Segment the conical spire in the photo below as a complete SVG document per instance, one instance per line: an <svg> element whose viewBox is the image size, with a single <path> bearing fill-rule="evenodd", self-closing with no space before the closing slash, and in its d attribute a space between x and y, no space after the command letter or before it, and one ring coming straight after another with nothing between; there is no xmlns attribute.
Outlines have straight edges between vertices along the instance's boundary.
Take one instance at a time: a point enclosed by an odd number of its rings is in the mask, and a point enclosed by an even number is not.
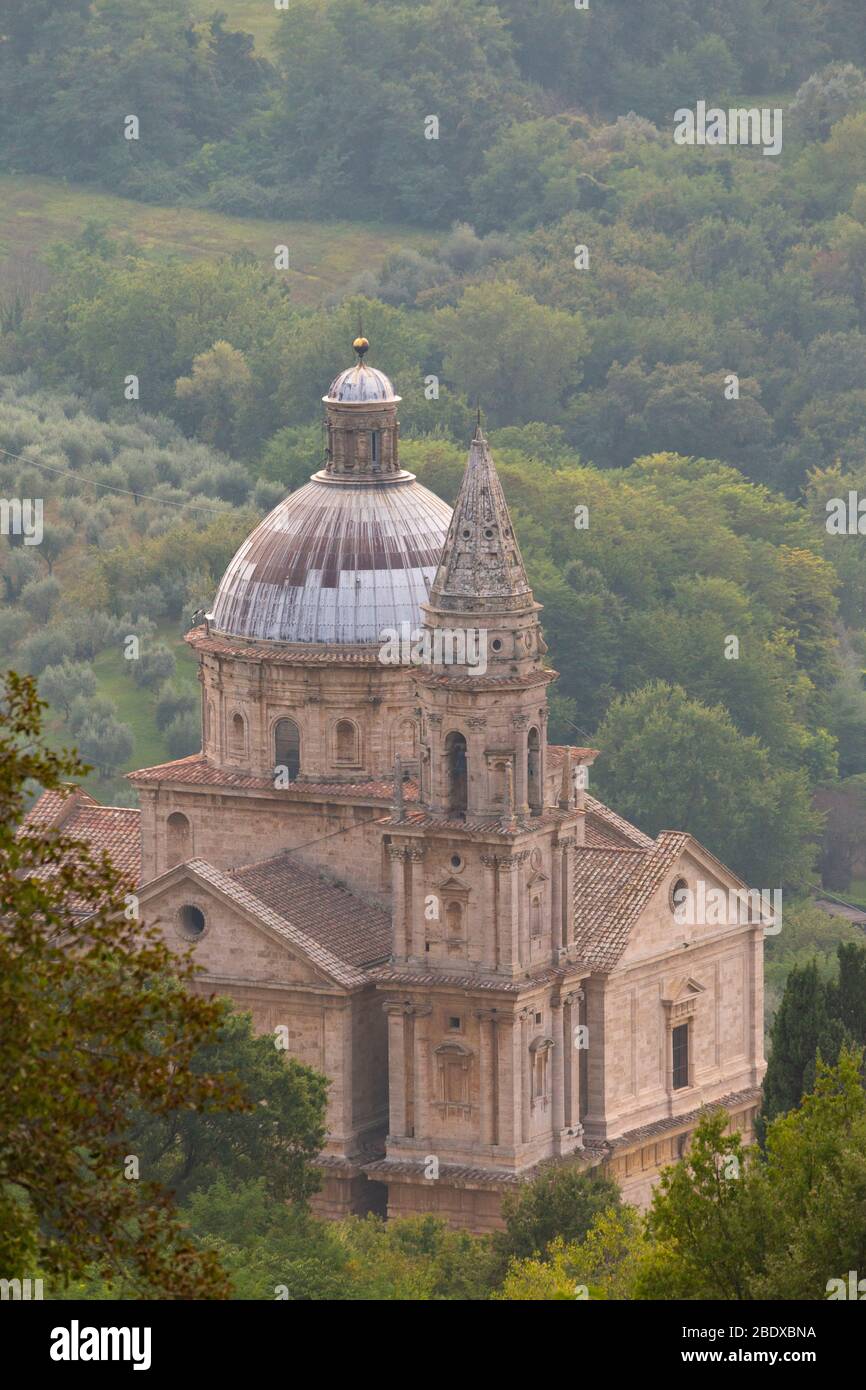
<svg viewBox="0 0 866 1390"><path fill-rule="evenodd" d="M535 609L534 603L500 481L479 419L471 445L466 469L437 573L431 589L429 607L438 611L464 614L506 610L514 613Z"/></svg>

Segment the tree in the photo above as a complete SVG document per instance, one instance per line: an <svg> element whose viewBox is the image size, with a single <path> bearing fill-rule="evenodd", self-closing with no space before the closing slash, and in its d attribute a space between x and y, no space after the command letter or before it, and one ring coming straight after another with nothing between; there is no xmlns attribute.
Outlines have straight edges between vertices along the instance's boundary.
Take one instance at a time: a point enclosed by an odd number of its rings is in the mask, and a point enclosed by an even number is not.
<svg viewBox="0 0 866 1390"><path fill-rule="evenodd" d="M180 401L187 403L192 427L205 442L227 453L232 453L238 441L239 416L249 402L252 380L252 374L243 353L224 340L217 340L207 352L199 354L193 359L192 375L179 377L175 383L175 394Z"/></svg>
<svg viewBox="0 0 866 1390"><path fill-rule="evenodd" d="M225 1297L226 1285L214 1256L197 1249L177 1222L169 1196L153 1181L125 1181L124 1164L129 1151L124 1135L130 1105L153 1117L182 1107L236 1109L246 1105L234 1081L193 1067L198 1049L212 1038L221 1017L220 1005L187 991L194 975L191 960L174 956L154 929L144 928L123 905L131 889L105 855L94 857L87 843L37 824L22 827L27 789L33 782L56 791L86 770L75 757L47 750L42 733L42 709L32 679L7 674L0 699L0 1227L0 1261L6 1277L26 1277L36 1268L58 1281L82 1274L93 1261L126 1274L141 1296L184 1298ZM170 973L180 984L165 988Z"/></svg>
<svg viewBox="0 0 866 1390"><path fill-rule="evenodd" d="M769 1121L796 1108L803 1096L813 1088L819 1062L835 1065L845 1046L866 1047L866 947L857 942L839 942L836 951L836 977L828 979L820 972L816 960L794 967L788 975L783 996L773 1021L769 1062L763 1085L761 1117L762 1133Z"/></svg>
<svg viewBox="0 0 866 1390"><path fill-rule="evenodd" d="M632 1297L634 1282L650 1248L644 1233L644 1218L634 1207L616 1206L598 1213L584 1239L567 1244L562 1237L557 1237L549 1244L545 1258L513 1259L499 1291L492 1294L493 1300L516 1301L573 1301L577 1298L600 1299L626 1299Z"/></svg>
<svg viewBox="0 0 866 1390"><path fill-rule="evenodd" d="M769 1061L763 1085L762 1124L795 1108L814 1084L818 1057L832 1065L836 1063L845 1035L844 1026L831 1014L826 984L819 974L816 961L791 970L780 1005L773 1020Z"/></svg>
<svg viewBox="0 0 866 1390"><path fill-rule="evenodd" d="M511 1259L526 1259L545 1252L552 1241L560 1236L567 1243L584 1237L598 1214L620 1204L620 1193L615 1182L595 1172L586 1172L576 1166L554 1166L503 1200L502 1211L506 1229L494 1235L494 1246L504 1270Z"/></svg>
<svg viewBox="0 0 866 1390"><path fill-rule="evenodd" d="M176 659L172 650L163 643L158 642L146 647L137 661L128 663L136 684L152 689L158 687L174 676L176 668Z"/></svg>
<svg viewBox="0 0 866 1390"><path fill-rule="evenodd" d="M88 714L76 731L77 744L82 757L94 765L103 777L107 777L132 759L135 745L134 735L130 726L120 722L112 714L101 712Z"/></svg>
<svg viewBox="0 0 866 1390"><path fill-rule="evenodd" d="M228 1000L220 1000L217 1009L217 1028L198 1050L191 1066L198 1075L229 1074L247 1102L243 1111L198 1111L184 1107L155 1114L145 1108L132 1116L128 1137L129 1150L139 1155L143 1173L170 1190L179 1201L209 1186L219 1177L238 1185L264 1175L267 1190L274 1198L302 1204L318 1189L320 1180L312 1164L326 1137L324 1118L328 1083L325 1078L279 1049L272 1034L254 1035L249 1014L234 1012Z"/></svg>
<svg viewBox="0 0 866 1390"><path fill-rule="evenodd" d="M542 419L554 424L561 419L569 396L575 393L581 381L583 358L587 348L587 335L580 317L540 304L512 284L496 282L469 287L456 307L436 312L437 333L447 376L473 400L478 397L493 423L501 426Z"/></svg>
<svg viewBox="0 0 866 1390"><path fill-rule="evenodd" d="M599 760L598 783L601 793L618 811L655 837L662 829L686 828L751 885L768 888L781 883L798 887L810 884L817 847L812 841L820 826L820 817L810 809L808 783L804 772L772 767L766 751L756 738L739 734L725 709L690 699L682 687L657 681L613 702L596 736L604 758Z"/></svg>
<svg viewBox="0 0 866 1390"><path fill-rule="evenodd" d="M96 695L97 687L96 678L91 667L83 663L75 662L66 659L58 665L46 667L41 676L39 683L40 691L49 705L60 711L65 718L69 717L72 704L77 698L87 702Z"/></svg>

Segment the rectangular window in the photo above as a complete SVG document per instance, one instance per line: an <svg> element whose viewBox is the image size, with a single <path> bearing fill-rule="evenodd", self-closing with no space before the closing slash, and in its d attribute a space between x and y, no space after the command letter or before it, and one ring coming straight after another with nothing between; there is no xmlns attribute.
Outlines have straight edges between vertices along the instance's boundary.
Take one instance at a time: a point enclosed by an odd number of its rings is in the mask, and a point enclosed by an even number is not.
<svg viewBox="0 0 866 1390"><path fill-rule="evenodd" d="M380 463L380 431L372 431L370 447L371 453L371 461L374 466Z"/></svg>
<svg viewBox="0 0 866 1390"><path fill-rule="evenodd" d="M689 1087L689 1025L685 1024L672 1029L673 1089L679 1089Z"/></svg>

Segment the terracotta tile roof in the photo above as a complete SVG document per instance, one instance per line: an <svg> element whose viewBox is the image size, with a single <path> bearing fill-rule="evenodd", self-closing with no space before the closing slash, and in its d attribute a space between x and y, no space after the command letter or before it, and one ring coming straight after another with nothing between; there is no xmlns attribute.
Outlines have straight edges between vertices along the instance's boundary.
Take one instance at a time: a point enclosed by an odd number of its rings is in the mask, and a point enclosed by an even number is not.
<svg viewBox="0 0 866 1390"><path fill-rule="evenodd" d="M285 920L293 923L304 936L324 947L347 964L364 967L389 959L392 941L390 915L380 907L366 902L348 890L331 883L297 863L286 851L273 858L233 870L230 876L241 886Z"/></svg>
<svg viewBox="0 0 866 1390"><path fill-rule="evenodd" d="M441 1180L452 1186L515 1186L526 1180L524 1176L509 1170L492 1169L449 1164L440 1164L438 1172ZM427 1166L423 1160L412 1161L385 1158L363 1165L363 1171L373 1177L406 1177L429 1183L429 1178L425 1178L425 1170Z"/></svg>
<svg viewBox="0 0 866 1390"><path fill-rule="evenodd" d="M392 816L385 823L389 828L398 830L403 827L451 830L508 838L518 837L527 831L548 828L558 825L565 821L573 821L577 811L563 812L550 808L543 815L527 817L521 826L520 817L516 817L516 830L503 828L502 821L489 818L470 819L466 818L452 818L445 815L421 810L407 810L402 820L397 820Z"/></svg>
<svg viewBox="0 0 866 1390"><path fill-rule="evenodd" d="M282 914L275 912L229 874L217 869L205 860L193 859L178 868L188 871L201 881L216 889L271 929L338 983L350 988L366 983L366 976L358 969L347 964L289 920ZM171 870L146 886L151 889L177 870Z"/></svg>
<svg viewBox="0 0 866 1390"><path fill-rule="evenodd" d="M601 802L587 793L585 797L585 807L587 814L587 826L593 824L594 831L601 836L614 841L620 840L627 846L641 847L648 850L654 847L655 841Z"/></svg>
<svg viewBox="0 0 866 1390"><path fill-rule="evenodd" d="M273 779L267 777L250 775L218 768L208 762L199 752L181 759L131 772L127 776L129 780L145 782L153 781L254 790L274 791ZM312 781L299 781L279 790L278 796L302 801L311 797L345 798L393 802L394 785L392 780L371 780L364 782L346 782L332 783ZM418 801L418 783L406 780L403 785L404 801Z"/></svg>
<svg viewBox="0 0 866 1390"><path fill-rule="evenodd" d="M598 1151L613 1152L624 1147L651 1139L677 1128L696 1123L701 1115L722 1109L732 1112L759 1100L761 1093L761 1087L751 1087L735 1093L728 1093L717 1100L707 1101L699 1107L681 1115L667 1117L654 1122L625 1132L621 1135L609 1140L597 1142Z"/></svg>
<svg viewBox="0 0 866 1390"><path fill-rule="evenodd" d="M81 788L71 788L67 795L58 790L46 790L31 807L21 824L19 834L38 829L51 829L84 841L95 855L107 852L116 868L135 886L139 885L141 874L141 852L140 811L135 808L103 806ZM74 913L85 916L93 911L93 905L70 897L69 901ZM56 872L55 866L45 866L40 871L39 878L50 879Z"/></svg>
<svg viewBox="0 0 866 1390"><path fill-rule="evenodd" d="M137 808L103 806L81 788L74 788L67 796L56 790L44 791L22 821L22 830L48 826L85 841L96 855L106 850L118 869L137 884L141 873L140 812Z"/></svg>
<svg viewBox="0 0 866 1390"><path fill-rule="evenodd" d="M650 850L582 847L575 852L574 878L575 944L578 954L595 969L609 970L615 966L627 945L631 928L691 838L682 832L662 832Z"/></svg>
<svg viewBox="0 0 866 1390"><path fill-rule="evenodd" d="M567 753L577 754L577 759L582 762L590 758L596 758L599 754L599 750L592 748L567 745L553 745L547 744L548 765L552 768L560 768Z"/></svg>
<svg viewBox="0 0 866 1390"><path fill-rule="evenodd" d="M367 665L380 666L381 643L377 642L339 650L317 644L283 644L273 641L247 641L213 632L207 634L203 625L189 631L184 638L196 650L268 663L334 666L332 665Z"/></svg>

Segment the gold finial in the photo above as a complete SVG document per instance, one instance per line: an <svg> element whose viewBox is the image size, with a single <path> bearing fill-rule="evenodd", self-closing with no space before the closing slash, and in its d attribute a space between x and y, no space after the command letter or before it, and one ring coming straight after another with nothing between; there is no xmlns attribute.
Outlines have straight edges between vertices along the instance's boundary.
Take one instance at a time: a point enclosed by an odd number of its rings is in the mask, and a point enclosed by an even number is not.
<svg viewBox="0 0 866 1390"><path fill-rule="evenodd" d="M359 335L353 342L353 350L358 354L359 362L363 360L364 355L368 352L370 345L367 338Z"/></svg>

